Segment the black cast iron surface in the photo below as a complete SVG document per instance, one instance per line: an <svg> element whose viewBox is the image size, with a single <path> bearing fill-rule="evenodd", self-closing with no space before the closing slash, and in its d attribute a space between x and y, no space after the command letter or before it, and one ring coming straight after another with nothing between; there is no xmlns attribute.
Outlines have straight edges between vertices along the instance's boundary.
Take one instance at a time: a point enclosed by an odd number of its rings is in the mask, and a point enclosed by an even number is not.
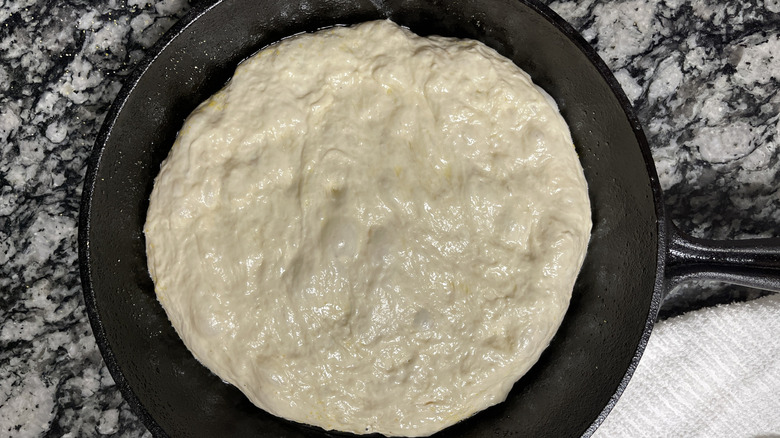
<svg viewBox="0 0 780 438"><path fill-rule="evenodd" d="M666 229L658 183L644 135L628 103L605 65L570 27L543 6L511 0L410 2L349 2L334 0L307 2L225 0L214 5L198 5L157 48L156 53L133 76L108 115L90 163L85 188L79 236L82 277L89 314L102 354L123 394L155 436L309 436L323 431L276 419L251 405L238 390L223 383L195 361L174 332L157 300L147 271L142 228L153 180L186 115L227 81L238 62L258 49L285 36L329 26L389 17L419 33L480 39L514 61L555 98L572 131L589 184L594 226L591 244L564 323L538 364L516 384L507 401L445 431L460 436L572 436L592 433L622 392L645 346L665 287ZM765 271L774 269L778 254L769 243ZM670 259L676 265L685 266L686 254L684 250ZM692 269L690 275L697 276L703 269ZM672 244L685 241L672 235Z"/></svg>

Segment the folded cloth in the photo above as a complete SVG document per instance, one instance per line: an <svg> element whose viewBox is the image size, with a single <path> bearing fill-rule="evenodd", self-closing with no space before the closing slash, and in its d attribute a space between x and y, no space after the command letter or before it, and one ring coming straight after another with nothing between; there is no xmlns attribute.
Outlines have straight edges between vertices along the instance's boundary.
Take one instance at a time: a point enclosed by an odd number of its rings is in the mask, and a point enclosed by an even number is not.
<svg viewBox="0 0 780 438"><path fill-rule="evenodd" d="M699 310L660 322L655 327L643 357L629 385L611 413L595 434L593 438L637 437L780 437L780 294L774 294L749 302L737 303Z"/></svg>

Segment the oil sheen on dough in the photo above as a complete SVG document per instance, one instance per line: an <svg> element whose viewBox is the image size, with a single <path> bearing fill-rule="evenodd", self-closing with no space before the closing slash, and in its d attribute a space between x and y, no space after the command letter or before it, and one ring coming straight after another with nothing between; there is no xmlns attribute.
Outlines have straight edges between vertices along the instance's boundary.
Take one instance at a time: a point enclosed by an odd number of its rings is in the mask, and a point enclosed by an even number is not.
<svg viewBox="0 0 780 438"><path fill-rule="evenodd" d="M591 225L586 183L567 127L553 101L510 61L478 42L435 37L421 38L387 20L297 36L267 48L241 64L229 84L197 108L187 120L155 182L145 227L148 261L158 297L179 335L198 360L266 411L291 420L343 431L415 436L428 435L504 400L512 386L537 360L561 323L587 246Z"/></svg>

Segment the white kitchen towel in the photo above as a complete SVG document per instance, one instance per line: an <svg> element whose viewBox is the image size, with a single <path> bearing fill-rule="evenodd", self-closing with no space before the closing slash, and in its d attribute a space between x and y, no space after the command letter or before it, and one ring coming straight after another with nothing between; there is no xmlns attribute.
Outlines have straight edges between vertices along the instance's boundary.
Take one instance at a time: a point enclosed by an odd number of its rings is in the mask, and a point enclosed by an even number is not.
<svg viewBox="0 0 780 438"><path fill-rule="evenodd" d="M612 412L595 434L593 438L632 437L756 437L780 437L780 294L774 294L749 302L737 303L699 310L660 322L655 327L643 357L629 385Z"/></svg>

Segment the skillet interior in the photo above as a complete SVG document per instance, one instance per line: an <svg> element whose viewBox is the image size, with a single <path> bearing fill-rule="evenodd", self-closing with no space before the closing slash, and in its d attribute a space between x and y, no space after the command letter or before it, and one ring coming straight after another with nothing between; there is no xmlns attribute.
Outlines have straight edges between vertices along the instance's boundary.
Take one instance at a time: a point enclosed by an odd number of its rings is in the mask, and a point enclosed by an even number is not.
<svg viewBox="0 0 780 438"><path fill-rule="evenodd" d="M565 322L537 365L516 384L507 401L445 431L463 436L575 436L592 432L625 386L649 334L660 298L662 263L660 192L644 136L624 97L606 68L562 20L542 7L513 0L467 1L423 1L267 0L224 0L212 8L198 7L185 20L172 30L173 40L158 46L159 56L132 77L109 114L97 142L86 181L80 228L82 276L89 315L102 353L124 396L155 435L188 436L308 436L322 431L276 419L251 405L238 390L223 383L195 360L180 341L157 302L147 270L142 228L154 177L186 115L227 81L239 61L262 47L288 35L338 24L349 24L387 17L420 33L480 39L514 61L555 98L570 127L588 180L593 212L594 232Z"/></svg>

